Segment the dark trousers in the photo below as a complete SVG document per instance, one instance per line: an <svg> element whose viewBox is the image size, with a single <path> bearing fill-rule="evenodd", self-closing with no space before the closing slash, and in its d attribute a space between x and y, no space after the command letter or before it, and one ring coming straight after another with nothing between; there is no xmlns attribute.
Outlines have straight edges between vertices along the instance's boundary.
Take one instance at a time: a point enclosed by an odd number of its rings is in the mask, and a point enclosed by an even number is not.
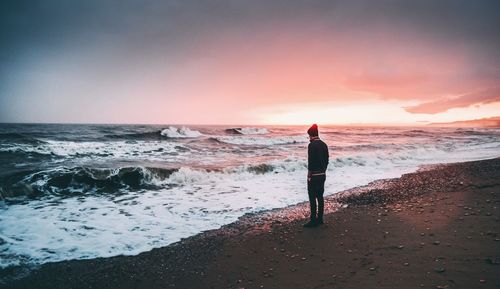
<svg viewBox="0 0 500 289"><path fill-rule="evenodd" d="M308 192L310 204L311 213L310 217L312 221L323 220L324 208L324 200L323 196L324 192L324 186L326 178L326 175L321 175L317 176L312 176L308 182ZM316 203L317 200L317 205Z"/></svg>

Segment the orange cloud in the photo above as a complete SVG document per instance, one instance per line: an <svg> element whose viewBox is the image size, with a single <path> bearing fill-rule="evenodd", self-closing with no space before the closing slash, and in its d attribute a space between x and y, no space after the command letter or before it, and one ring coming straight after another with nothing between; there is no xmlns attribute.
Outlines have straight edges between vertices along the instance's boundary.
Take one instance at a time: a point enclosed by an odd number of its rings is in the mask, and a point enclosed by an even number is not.
<svg viewBox="0 0 500 289"><path fill-rule="evenodd" d="M476 92L466 94L451 98L441 99L433 101L422 103L418 105L406 107L405 110L411 113L430 114L435 114L446 111L452 108L459 108L468 107L472 105L493 103L500 102L500 87L496 87L487 89Z"/></svg>

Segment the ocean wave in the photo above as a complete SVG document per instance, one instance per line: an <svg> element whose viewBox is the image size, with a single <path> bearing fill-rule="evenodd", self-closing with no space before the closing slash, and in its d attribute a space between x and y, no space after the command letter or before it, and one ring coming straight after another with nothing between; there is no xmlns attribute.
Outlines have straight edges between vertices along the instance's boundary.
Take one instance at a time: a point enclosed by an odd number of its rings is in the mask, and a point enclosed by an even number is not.
<svg viewBox="0 0 500 289"><path fill-rule="evenodd" d="M307 164L305 160L301 159L284 159L282 160L272 160L264 163L238 166L221 170L216 170L196 169L184 167L173 172L168 178L164 180L164 184L175 185L184 185L225 182L229 177L234 180L239 180L239 181L251 179L258 175L284 173L290 173L303 170L304 174L307 170Z"/></svg>
<svg viewBox="0 0 500 289"><path fill-rule="evenodd" d="M237 136L221 136L218 137L211 138L219 142L237 145L249 145L264 146L275 145L286 144L307 143L307 137L303 136L293 136L271 137L259 137Z"/></svg>
<svg viewBox="0 0 500 289"><path fill-rule="evenodd" d="M263 134L267 134L270 132L265 128L260 128L248 127L245 127L241 128L231 128L224 130L229 134L237 134L248 135Z"/></svg>
<svg viewBox="0 0 500 289"><path fill-rule="evenodd" d="M260 164L246 165L222 169L196 169L187 167L175 168L141 167L102 168L80 167L58 167L50 170L36 171L23 171L0 178L0 197L6 199L21 197L35 198L49 195L65 197L93 193L119 193L127 191L152 190L158 190L173 185L178 186L190 184L203 183L209 181L222 181L229 176L238 179L248 179L256 175L272 173L283 173L299 171L306 171L307 167L305 160L299 159L286 159L282 160L274 160Z"/></svg>
<svg viewBox="0 0 500 289"><path fill-rule="evenodd" d="M164 129L161 131L161 135L165 136L169 138L196 138L202 136L203 134L198 131L189 129L190 128L185 127L177 128L178 127L169 126L168 128Z"/></svg>
<svg viewBox="0 0 500 289"><path fill-rule="evenodd" d="M300 171L307 171L307 163L305 159L291 158L287 158L280 160L272 160L261 164L251 165L245 165L236 169L238 171L244 170L250 172L257 174L274 173L286 173Z"/></svg>
<svg viewBox="0 0 500 289"><path fill-rule="evenodd" d="M468 136L468 135L481 136L489 136L496 135L498 136L500 132L500 130L492 129L467 129L459 128L457 129L456 129L455 133L459 135L463 135Z"/></svg>
<svg viewBox="0 0 500 289"><path fill-rule="evenodd" d="M423 130L416 129L407 131L409 133L424 133L426 134L429 133Z"/></svg>
<svg viewBox="0 0 500 289"><path fill-rule="evenodd" d="M113 169L109 168L67 167L59 167L54 169L30 173L25 176L19 181L10 186L1 188L2 198L6 199L20 197L37 197L49 195L64 197L90 193L119 193L123 191L134 191L146 189L159 189L163 185L162 181L168 178L177 169L138 167L125 167Z"/></svg>
<svg viewBox="0 0 500 289"><path fill-rule="evenodd" d="M415 130L410 130L401 132L400 135L406 137L424 137L431 136L432 134L431 132L422 130L414 129Z"/></svg>
<svg viewBox="0 0 500 289"><path fill-rule="evenodd" d="M48 141L41 144L22 143L23 136L13 135L7 136L20 141L0 140L0 160L9 160L1 164L0 177L0 199L0 232L0 268L16 264L39 264L64 260L136 254L176 242L183 238L230 223L242 215L306 201L305 177L307 172L307 139L303 128L273 128L265 135L227 134L221 126L200 128L203 137L188 139L171 139L161 134L161 129L168 126L64 126L58 127L42 125L24 131L13 126L9 131ZM324 195L331 194L378 179L396 177L413 170L422 164L461 161L497 157L500 146L497 130L480 130L489 133L483 137L451 129L424 128L420 131L409 128L329 128L320 131L320 135L330 147L330 161ZM43 156L28 154L22 150L41 152ZM142 140L160 136L159 142ZM246 145L227 144L222 141L241 143Z"/></svg>
<svg viewBox="0 0 500 289"><path fill-rule="evenodd" d="M25 144L36 145L42 144L45 142L43 141L30 136L18 133L0 133L0 142L13 143Z"/></svg>
<svg viewBox="0 0 500 289"><path fill-rule="evenodd" d="M126 158L137 158L146 157L150 158L156 156L160 157L166 154L172 154L185 153L190 150L180 144L156 141L125 141L103 142L88 141L86 142L64 141L47 140L39 145L23 144L17 144L17 143L0 146L0 152L18 154L22 153L30 155L36 154L41 155L47 155L59 157L76 157L103 158L107 157Z"/></svg>
<svg viewBox="0 0 500 289"><path fill-rule="evenodd" d="M44 160L51 160L51 154L42 153L32 150L28 149L24 150L18 147L3 147L5 148L0 147L0 159L5 163L13 163L18 164L27 162L31 163Z"/></svg>
<svg viewBox="0 0 500 289"><path fill-rule="evenodd" d="M334 135L344 137L348 139L355 137L373 137L394 138L402 136L410 137L421 136L428 136L432 135L432 132L421 130L416 129L410 130L402 130L384 131L379 129L371 130L359 130L345 129L347 130L329 131L321 131L320 134L325 135Z"/></svg>
<svg viewBox="0 0 500 289"><path fill-rule="evenodd" d="M339 151L367 151L380 150L387 149L391 147L395 147L399 145L395 144L389 143L379 143L377 144L361 144L341 145L331 145L328 147L332 150Z"/></svg>
<svg viewBox="0 0 500 289"><path fill-rule="evenodd" d="M161 140L165 138L162 135L160 130L156 130L156 131L145 132L139 133L134 133L114 134L108 134L104 135L105 140L106 139L117 139L122 140L120 139L131 140Z"/></svg>

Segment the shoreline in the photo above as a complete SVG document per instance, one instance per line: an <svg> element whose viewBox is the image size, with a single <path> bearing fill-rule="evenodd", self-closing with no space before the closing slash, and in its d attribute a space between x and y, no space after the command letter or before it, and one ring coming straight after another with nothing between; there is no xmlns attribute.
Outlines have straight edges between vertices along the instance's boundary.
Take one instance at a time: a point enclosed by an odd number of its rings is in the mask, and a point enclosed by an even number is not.
<svg viewBox="0 0 500 289"><path fill-rule="evenodd" d="M376 226L393 214L407 213L427 201L430 195L434 195L433 199L449 198L457 192L465 195L472 194L476 191L489 190L489 204L495 205L489 216L491 229L483 234L494 239L491 256L485 257L492 261L491 268L497 270L496 261L500 256L500 242L496 241L499 227L497 205L500 193L500 158L459 163L432 165L394 179L377 180L367 185L347 190L325 197L325 215L326 225L313 229L303 229L301 224L308 215L308 202L243 216L233 223L189 237L178 242L137 255L46 263L28 273L21 268L9 268L0 270L0 277L8 282L0 285L8 288L94 288L309 288L330 287L341 279L339 274L329 274L328 278L319 279L301 286L285 283L286 279L294 279L301 270L299 265L291 269L284 263L273 265L272 271L260 265L273 264L291 250L292 243L300 243L299 249L307 252L304 241L326 243L326 239L332 240L343 239L350 231L360 235L370 248L384 240L390 235L385 233L383 240L374 241L368 236L362 236L371 219L364 219L376 211ZM309 259L316 259L319 255L316 248L310 248L314 253L288 255L289 261L307 264ZM500 277L488 277L484 283L470 283L489 288L500 286ZM345 220L357 220L357 224L349 224L355 228L337 235L337 226L346 225ZM335 252L350 242L345 241L324 249L326 255ZM368 268L368 274L380 275L382 266ZM444 217L436 216L422 223L428 225ZM345 264L354 266L361 260L370 258L366 256ZM8 280L10 275L18 275L22 278L15 280ZM249 265L242 265L242 260L233 256L238 256L248 261ZM272 251L260 250L260 245L270 247ZM463 286L451 283L446 286L459 288ZM335 222L345 217L343 224ZM321 270L310 275L324 274ZM273 254L278 255L268 261ZM327 262L320 259L319 264ZM458 233L451 231L447 235ZM347 282L344 288L350 288ZM440 212L447 212L442 207ZM469 208L470 204L461 206ZM438 210L434 209L431 215Z"/></svg>

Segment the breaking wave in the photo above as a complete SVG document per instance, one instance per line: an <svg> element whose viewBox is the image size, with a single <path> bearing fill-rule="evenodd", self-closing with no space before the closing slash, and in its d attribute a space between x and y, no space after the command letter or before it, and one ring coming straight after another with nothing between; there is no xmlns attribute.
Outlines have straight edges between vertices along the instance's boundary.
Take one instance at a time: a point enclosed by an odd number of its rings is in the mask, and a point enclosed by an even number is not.
<svg viewBox="0 0 500 289"><path fill-rule="evenodd" d="M64 141L48 140L42 143L34 145L30 144L21 144L17 143L0 146L0 153L25 154L33 154L54 156L61 157L116 157L120 158L131 157L151 156L169 154L187 151L185 147L180 144L166 142L128 141L102 142L84 142Z"/></svg>
<svg viewBox="0 0 500 289"><path fill-rule="evenodd" d="M242 128L231 128L224 130L229 134L239 134L244 135L267 134L270 132L265 128L256 128L248 127L244 127Z"/></svg>
<svg viewBox="0 0 500 289"><path fill-rule="evenodd" d="M3 198L30 197L38 197L47 195L62 196L72 196L80 194L95 193L118 193L122 190L133 191L144 189L159 189L162 185L162 181L169 177L176 169L138 167L126 167L113 169L107 168L69 167L60 167L51 170L41 171L33 173L29 173L20 180L6 187L0 188ZM10 176L11 180L16 176Z"/></svg>
<svg viewBox="0 0 500 289"><path fill-rule="evenodd" d="M169 138L196 138L202 136L203 134L198 131L189 129L190 128L185 127L177 128L178 127L169 126L168 128L164 129L161 131L161 135L165 136Z"/></svg>
<svg viewBox="0 0 500 289"><path fill-rule="evenodd" d="M221 169L195 169L186 167L178 168L138 167L104 168L78 167L59 167L54 169L36 172L30 171L22 171L0 178L3 187L0 187L0 197L4 199L14 199L20 197L36 198L49 195L64 197L86 194L102 193L107 194L118 194L123 191L157 190L171 186L178 186L216 180L222 180L229 175L239 178L250 178L255 175L271 173L280 173L304 170L308 167L304 160L296 159L273 160L270 162L252 165L243 165L231 168Z"/></svg>
<svg viewBox="0 0 500 289"><path fill-rule="evenodd" d="M306 143L308 139L304 136L293 136L271 137L262 137L232 136L222 136L218 137L211 138L219 142L237 145L252 145L263 146L274 145L289 144Z"/></svg>
<svg viewBox="0 0 500 289"><path fill-rule="evenodd" d="M227 126L194 127L190 128L161 126L15 125L0 125L0 232L0 268L16 265L39 264L64 260L136 254L176 242L183 238L230 223L245 214L291 205L307 200L305 177L307 173L307 137L303 128L270 128L268 133L257 128L235 127L229 131ZM439 128L343 128L331 127L320 130L320 135L330 147L330 157L324 194L331 194L381 178L392 178L417 169L418 165L473 160L497 157L500 150L499 130Z"/></svg>
<svg viewBox="0 0 500 289"><path fill-rule="evenodd" d="M174 186L180 186L197 184L222 182L229 177L239 180L252 179L257 175L301 172L305 174L307 166L305 159L289 158L281 160L272 160L264 163L240 166L222 169L196 169L187 167L177 168L139 167L105 168L73 167L61 167L50 170L34 172L30 171L22 172L0 179L5 186L0 188L0 198L14 200L19 197L37 198L50 195L51 196L68 197L86 194L109 194L114 195L129 191L158 190ZM372 160L361 157L339 157L331 160L330 168L354 166L363 167L372 162L383 161L379 157Z"/></svg>

